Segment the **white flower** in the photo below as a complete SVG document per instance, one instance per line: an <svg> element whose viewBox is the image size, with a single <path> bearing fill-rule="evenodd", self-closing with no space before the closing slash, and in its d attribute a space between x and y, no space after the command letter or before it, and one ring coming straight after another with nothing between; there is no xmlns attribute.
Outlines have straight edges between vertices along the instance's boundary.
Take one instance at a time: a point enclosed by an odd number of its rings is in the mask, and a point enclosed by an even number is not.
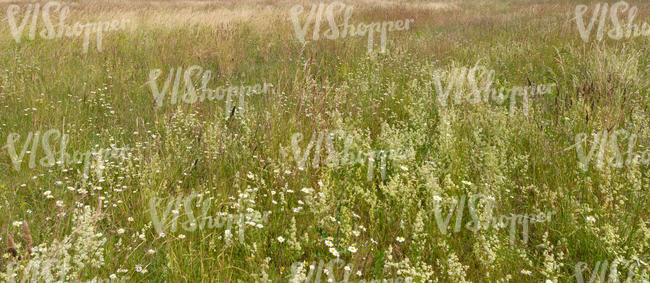
<svg viewBox="0 0 650 283"><path fill-rule="evenodd" d="M147 254L152 255L156 253L156 251L152 249L149 249L147 252Z"/></svg>
<svg viewBox="0 0 650 283"><path fill-rule="evenodd" d="M61 207L63 207L64 202L62 200L58 200L57 202L56 200L56 206Z"/></svg>
<svg viewBox="0 0 650 283"><path fill-rule="evenodd" d="M110 277L110 279L116 279L117 278L116 274L112 274L108 277Z"/></svg>
<svg viewBox="0 0 650 283"><path fill-rule="evenodd" d="M336 222L336 218L335 218L331 216L329 216L329 220L332 222Z"/></svg>
<svg viewBox="0 0 650 283"><path fill-rule="evenodd" d="M13 224L14 227L21 227L23 223L22 221L14 221Z"/></svg>
<svg viewBox="0 0 650 283"><path fill-rule="evenodd" d="M184 239L186 236L183 234L179 234L181 235L178 235L179 240L180 239Z"/></svg>
<svg viewBox="0 0 650 283"><path fill-rule="evenodd" d="M436 201L441 201L442 199L440 196L436 195L432 197L434 198L433 199Z"/></svg>
<svg viewBox="0 0 650 283"><path fill-rule="evenodd" d="M347 266L347 264L344 268L344 270L349 271L351 270L350 266Z"/></svg>
<svg viewBox="0 0 650 283"><path fill-rule="evenodd" d="M325 242L326 246L331 247L333 246L333 243L331 241L327 240Z"/></svg>
<svg viewBox="0 0 650 283"><path fill-rule="evenodd" d="M357 237L361 234L360 233L359 231L353 231L352 233Z"/></svg>
<svg viewBox="0 0 650 283"><path fill-rule="evenodd" d="M405 241L405 238L403 237L398 237L400 236L396 237L396 239L399 243L400 241L400 243Z"/></svg>
<svg viewBox="0 0 650 283"><path fill-rule="evenodd" d="M286 240L281 236L278 236L277 240L281 243L282 243Z"/></svg>
<svg viewBox="0 0 650 283"><path fill-rule="evenodd" d="M530 275L531 273L531 271L524 269L522 269L520 273L526 275Z"/></svg>
<svg viewBox="0 0 650 283"><path fill-rule="evenodd" d="M339 257L339 253L336 249L332 247L332 248L329 249L330 253L336 257Z"/></svg>
<svg viewBox="0 0 650 283"><path fill-rule="evenodd" d="M125 231L125 229L121 228L120 227L117 231L118 234L123 234Z"/></svg>
<svg viewBox="0 0 650 283"><path fill-rule="evenodd" d="M134 218L133 217L129 217L126 219L130 222L133 222L134 220Z"/></svg>
<svg viewBox="0 0 650 283"><path fill-rule="evenodd" d="M355 246L350 246L349 248L348 246L348 251L352 252L350 253L355 253L357 252L357 248L353 247Z"/></svg>
<svg viewBox="0 0 650 283"><path fill-rule="evenodd" d="M175 209L171 211L172 214L177 215L179 214L179 211Z"/></svg>
<svg viewBox="0 0 650 283"><path fill-rule="evenodd" d="M302 188L301 191L307 194L310 194L312 189L308 188Z"/></svg>
<svg viewBox="0 0 650 283"><path fill-rule="evenodd" d="M596 219L592 216L587 216L586 219L587 222L595 223L596 221Z"/></svg>
<svg viewBox="0 0 650 283"><path fill-rule="evenodd" d="M471 185L473 184L469 181L466 181L465 180L461 181L463 184L467 185Z"/></svg>

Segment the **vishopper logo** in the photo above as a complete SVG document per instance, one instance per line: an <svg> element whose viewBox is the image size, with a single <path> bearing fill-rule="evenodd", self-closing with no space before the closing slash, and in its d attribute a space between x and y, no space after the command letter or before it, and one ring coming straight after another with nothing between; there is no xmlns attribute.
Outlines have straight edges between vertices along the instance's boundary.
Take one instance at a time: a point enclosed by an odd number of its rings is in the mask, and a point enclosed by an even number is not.
<svg viewBox="0 0 650 283"><path fill-rule="evenodd" d="M238 230L239 241L244 243L246 226L251 226L257 229L263 228L263 223L267 223L270 211L262 213L251 209L245 214L229 214L225 212L221 212L217 215L209 215L213 200L212 198L203 198L203 194L193 194L184 197L182 196L173 197L169 200L161 213L157 210L162 199L156 198L152 198L149 203L149 211L152 219L153 225L159 235L165 235L165 231L175 233L178 228L178 223L181 217L185 215L185 221L181 223L181 228L185 231L192 232L197 230L221 228L225 225L224 236L227 243L231 242L233 224L237 226ZM194 211L194 207L202 209L200 215L195 216Z"/></svg>
<svg viewBox="0 0 650 283"><path fill-rule="evenodd" d="M66 5L56 2L48 2L41 6L41 3L33 3L27 5L21 21L18 23L17 19L18 15L22 10L21 6L13 4L7 8L7 16L13 38L15 39L16 43L21 43L26 26L29 24L29 33L27 39L34 40L38 34L42 39L59 39L63 37L71 38L83 36L83 53L87 53L91 34L96 33L96 48L100 53L102 50L103 33L111 31L125 30L130 21L129 19L118 21L89 22L85 24L76 22L71 27L65 23L71 9ZM44 27L37 34L39 14L41 17ZM54 13L58 14L58 21L54 20L51 14Z"/></svg>
<svg viewBox="0 0 650 283"><path fill-rule="evenodd" d="M335 130L329 131L325 130L318 133L314 132L306 148L302 149L300 145L304 136L300 133L293 134L291 138L291 146L293 153L293 157L299 170L305 170L309 156L313 149L314 154L311 164L313 168L319 168L322 162L321 157L322 147L324 141L328 154L323 165L333 168L344 166L362 165L367 163L367 180L370 181L373 179L375 167L375 161L377 161L380 168L382 181L385 177L387 166L387 160L394 161L404 160L413 149L399 150L394 149L386 150L378 150L366 152L361 151L356 153L351 150L354 144L353 136L347 135L345 131L341 130ZM337 152L335 143L338 135L338 140L343 140L343 152ZM281 154L286 156L286 153Z"/></svg>
<svg viewBox="0 0 650 283"><path fill-rule="evenodd" d="M638 10L637 6L632 6L624 1L613 3L610 8L609 3L599 3L595 5L588 24L585 24L585 15L590 8L585 5L578 5L575 9L575 18L579 33L584 42L588 42L592 34L593 29L597 24L596 37L597 41L602 41L605 35L614 40L628 39L641 36L650 36L650 26L646 21L641 24L635 22ZM608 17L613 27L607 32L605 29L608 23ZM621 20L620 16L624 16L627 15L627 21Z"/></svg>
<svg viewBox="0 0 650 283"><path fill-rule="evenodd" d="M514 115L517 105L518 97L521 97L522 110L524 115L528 115L531 102L534 96L537 96L550 93L555 84L543 84L527 86L515 86L511 88L494 88L493 85L495 81L495 71L488 69L477 62L473 67L452 67L450 71L438 69L433 71L432 80L434 89L437 94L437 101L444 107L448 106L448 101L456 105L463 103L466 101L471 104L484 103L491 101L499 105L503 104L509 98L509 106L510 116Z"/></svg>
<svg viewBox="0 0 650 283"><path fill-rule="evenodd" d="M338 1L330 3L326 6L324 3L312 4L311 8L304 24L300 24L300 17L306 9L301 5L295 5L290 10L290 17L293 24L296 36L301 43L306 44L306 42L309 27L313 24L312 37L314 41L321 39L321 28L324 15L329 27L322 35L325 38L332 40L355 36L361 37L368 36L367 47L368 53L372 53L374 43L375 33L381 38L381 53L386 53L387 36L387 32L410 30L410 24L414 22L414 19L409 19L393 21L374 22L368 24L364 23L360 23L356 25L349 24L354 8ZM337 24L335 17L344 11L343 24Z"/></svg>
<svg viewBox="0 0 650 283"><path fill-rule="evenodd" d="M42 145L45 157L41 158L38 163L44 167L53 167L58 164L66 171L65 166L72 166L75 164L83 164L83 172L84 182L89 176L89 171L92 165L98 179L102 179L102 173L105 168L104 164L111 158L123 161L126 160L126 148L116 148L114 144L109 148L104 148L93 151L80 152L76 151L72 155L68 153L67 148L70 137L66 134L62 135L60 130L52 129L45 132L41 135L41 131L29 132L24 142L19 156L16 150L16 144L20 139L20 134L16 133L12 133L7 136L7 143L4 148L6 148L14 168L18 173L21 169L25 154L29 154L29 162L28 166L32 169L36 167L36 162L39 151L39 145ZM58 157L52 145L60 138L60 144Z"/></svg>
<svg viewBox="0 0 650 283"><path fill-rule="evenodd" d="M467 204L469 213L472 220L464 224L465 228L470 231L475 232L482 230L508 228L510 244L514 245L517 232L517 226L521 225L522 242L527 244L529 233L529 224L548 222L554 212L526 215L516 214L496 216L494 212L495 206L495 201L494 197L477 194L471 196ZM463 218L465 207L466 196L465 195L447 202L438 196L434 196L434 215L438 228L443 235L447 234L451 218L456 209L456 218L453 232L456 233L460 232L463 225ZM443 217L441 209L447 203L450 207L446 217Z"/></svg>
<svg viewBox="0 0 650 283"><path fill-rule="evenodd" d="M208 70L204 70L201 66L192 65L183 72L183 67L171 68L161 89L157 81L163 72L161 69L154 69L150 71L148 84L150 87L157 107L162 107L164 100L168 93L170 94L170 101L172 105L181 102L192 104L198 101L202 102L206 100L221 100L226 98L226 102L225 106L226 112L226 119L230 113L234 97L239 99L239 112L243 112L245 107L245 97L257 94L266 94L273 85L268 83L251 85L247 86L242 85L238 87L234 86L224 87L220 86L215 89L210 89L208 86L212 77L212 71ZM196 85L193 80L199 77L201 78L201 86L197 89ZM185 91L179 94L182 83ZM183 80L181 84L181 76Z"/></svg>
<svg viewBox="0 0 650 283"><path fill-rule="evenodd" d="M585 142L589 143L589 135L586 133L580 133L575 136L575 144L564 150L569 150L575 147L579 162L577 166L585 172L589 169L591 160L595 158L595 167L601 171L607 165L616 168L623 168L624 166L639 165L646 165L650 164L650 149L637 153L635 149L638 139L638 135L629 133L627 130L621 129L613 131L604 130L592 133L593 141L590 149L587 153L583 145ZM621 150L619 143L622 145L627 137L627 153Z"/></svg>
<svg viewBox="0 0 650 283"><path fill-rule="evenodd" d="M648 269L648 263L636 257L629 260L621 258L616 259L610 263L606 260L602 261L597 261L591 271L591 275L585 274L585 271L589 269L587 262L580 262L575 265L575 272L574 276L578 283L585 283L585 275L589 276L589 283L598 282L648 282L648 276L650 272ZM621 281L620 277L622 274L626 279ZM626 270L627 274L619 272Z"/></svg>
<svg viewBox="0 0 650 283"><path fill-rule="evenodd" d="M363 275L363 272L359 271L355 272L353 264L348 264L343 260L339 258L331 259L325 266L323 259L319 260L317 266L315 261L310 265L308 261L300 262L302 261L294 262L291 266L291 272L288 276L289 282L312 282L316 283L325 282L336 282L337 274L340 274L339 278L342 277L342 281L337 282L368 282L363 279L359 280L354 278ZM396 277L394 278L375 279L369 282L414 282L411 277Z"/></svg>

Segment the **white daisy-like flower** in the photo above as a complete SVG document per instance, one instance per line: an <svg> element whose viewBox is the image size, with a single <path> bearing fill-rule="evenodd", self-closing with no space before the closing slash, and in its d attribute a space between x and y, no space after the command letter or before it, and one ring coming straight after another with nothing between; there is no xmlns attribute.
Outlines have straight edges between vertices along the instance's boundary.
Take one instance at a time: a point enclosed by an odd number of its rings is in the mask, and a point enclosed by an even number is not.
<svg viewBox="0 0 650 283"><path fill-rule="evenodd" d="M256 224L256 227L261 229L262 228L265 226L262 224Z"/></svg>
<svg viewBox="0 0 650 283"><path fill-rule="evenodd" d="M519 272L522 274L526 275L530 275L532 272L528 270L524 269L523 269Z"/></svg>
<svg viewBox="0 0 650 283"><path fill-rule="evenodd" d="M121 228L120 227L117 231L118 234L123 234L125 231L125 229Z"/></svg>
<svg viewBox="0 0 650 283"><path fill-rule="evenodd" d="M547 283L554 283L552 280L548 279L544 282Z"/></svg>
<svg viewBox="0 0 650 283"><path fill-rule="evenodd" d="M303 193L310 194L312 189L308 188L302 188L301 190Z"/></svg>
<svg viewBox="0 0 650 283"><path fill-rule="evenodd" d="M466 181L465 180L461 181L463 184L467 185L471 185L473 184L469 181Z"/></svg>
<svg viewBox="0 0 650 283"><path fill-rule="evenodd" d="M116 279L117 278L116 274L112 274L108 277L111 279Z"/></svg>
<svg viewBox="0 0 650 283"><path fill-rule="evenodd" d="M249 207L248 209L247 207L247 212L252 213L255 211L254 209Z"/></svg>
<svg viewBox="0 0 650 283"><path fill-rule="evenodd" d="M186 236L183 234L179 234L181 235L178 235L179 240L180 239L184 239Z"/></svg>
<svg viewBox="0 0 650 283"><path fill-rule="evenodd" d="M361 271L357 271L356 274L358 276L362 276L362 275Z"/></svg>
<svg viewBox="0 0 650 283"><path fill-rule="evenodd" d="M330 253L336 257L339 257L339 253L336 249L332 247L332 248L329 249Z"/></svg>
<svg viewBox="0 0 650 283"><path fill-rule="evenodd" d="M136 265L135 268L136 272L142 272L143 269L141 265Z"/></svg>
<svg viewBox="0 0 650 283"><path fill-rule="evenodd" d="M325 243L326 246L331 247L333 246L333 244L330 240L326 240Z"/></svg>
<svg viewBox="0 0 650 283"><path fill-rule="evenodd" d="M4 259L8 259L10 256L10 254L8 253L4 253L3 256Z"/></svg>
<svg viewBox="0 0 650 283"><path fill-rule="evenodd" d="M61 207L63 207L64 203L62 200L57 200L56 202L56 206Z"/></svg>
<svg viewBox="0 0 650 283"><path fill-rule="evenodd" d="M22 221L14 221L12 225L15 227L21 227L23 223Z"/></svg>
<svg viewBox="0 0 650 283"><path fill-rule="evenodd" d="M175 215L178 215L179 213L179 211L175 209L170 211L172 212L171 213Z"/></svg>
<svg viewBox="0 0 650 283"><path fill-rule="evenodd" d="M332 222L336 222L336 218L335 218L331 216L329 216L329 220Z"/></svg>
<svg viewBox="0 0 650 283"><path fill-rule="evenodd" d="M596 219L592 216L587 216L586 219L587 222L595 223L596 221Z"/></svg>
<svg viewBox="0 0 650 283"><path fill-rule="evenodd" d="M357 252L357 248L353 246L349 246L351 247L348 247L348 251L352 252L350 253L355 253Z"/></svg>
<svg viewBox="0 0 650 283"><path fill-rule="evenodd" d="M239 197L242 198L247 198L248 196L248 194L244 193L239 194Z"/></svg>
<svg viewBox="0 0 650 283"><path fill-rule="evenodd" d="M134 218L133 217L129 217L126 219L130 222L133 222L134 220Z"/></svg>
<svg viewBox="0 0 650 283"><path fill-rule="evenodd" d="M351 267L347 265L344 267L344 270L349 271L351 270Z"/></svg>
<svg viewBox="0 0 650 283"><path fill-rule="evenodd" d="M434 195L433 198L435 201L441 201L442 199L440 196L436 195Z"/></svg>
<svg viewBox="0 0 650 283"><path fill-rule="evenodd" d="M406 241L405 240L405 238L403 237L398 236L397 238L396 236L396 240L401 243L402 242Z"/></svg>
<svg viewBox="0 0 650 283"><path fill-rule="evenodd" d="M405 171L408 171L408 167L404 166L400 166L401 169Z"/></svg>
<svg viewBox="0 0 650 283"><path fill-rule="evenodd" d="M156 253L156 251L152 249L149 249L147 252L147 254L152 255Z"/></svg>
<svg viewBox="0 0 650 283"><path fill-rule="evenodd" d="M46 196L47 196L51 195L51 191L47 190L49 191L45 191L43 194Z"/></svg>
<svg viewBox="0 0 650 283"><path fill-rule="evenodd" d="M355 230L356 231L352 231L352 232L357 238L360 234L360 232Z"/></svg>
<svg viewBox="0 0 650 283"><path fill-rule="evenodd" d="M280 243L283 243L285 240L282 236L278 236L277 239Z"/></svg>

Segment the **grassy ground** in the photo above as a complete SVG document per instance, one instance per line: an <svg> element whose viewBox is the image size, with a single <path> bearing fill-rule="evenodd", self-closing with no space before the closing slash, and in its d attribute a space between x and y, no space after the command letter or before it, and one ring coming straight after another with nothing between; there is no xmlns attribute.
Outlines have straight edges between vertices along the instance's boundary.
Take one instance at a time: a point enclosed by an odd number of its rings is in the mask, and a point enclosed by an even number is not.
<svg viewBox="0 0 650 283"><path fill-rule="evenodd" d="M338 282L348 274L350 281L400 277L419 282L579 282L575 267L585 264L584 278L612 279L611 270L600 274L596 263L621 259L639 263L631 282L649 281L650 243L649 164L598 167L593 159L587 171L581 169L574 145L577 135L625 130L637 136L636 152L650 149L649 37L583 42L573 19L577 4L589 5L589 17L597 2L548 0L474 0L451 2L369 0L348 2L355 8L351 23L415 19L409 30L388 33L387 53L367 53L367 37L323 39L302 45L295 35L289 12L294 4L304 4L307 11L314 2L274 1L108 1L65 1L71 10L66 24L130 19L127 29L104 33L101 53L92 39L85 53L82 37L27 40L29 24L19 44L13 39L7 12L12 4L20 5L19 22L29 3L0 1L0 137L3 147L13 132L21 136L14 145L19 156L29 132L56 130L69 135L68 154L113 147L129 148L126 158L111 158L102 172L83 179L83 164L44 166L38 161L47 156L42 146L33 151L37 165L30 169L28 152L16 171L8 146L0 152L0 244L6 252L0 264L1 276L52 281L64 274L66 282L114 276L136 282L286 282L335 258L327 244L328 237L344 263L329 269ZM531 100L527 115L519 102L512 116L507 105L489 102L440 105L435 80L448 84L455 79L438 71L479 64L495 71L494 88L555 83L551 92ZM157 85L161 89L172 67L186 69L194 65L213 72L208 87L272 84L268 92L246 96L246 108L232 110L223 99L172 105L168 98L157 108L149 82L151 70L162 69ZM303 169L298 166L291 137L301 133L300 149L305 150L313 133L341 130L350 138L351 152L410 149L400 160L389 161L383 179L378 162L325 167L326 149L320 153L320 166L313 165L313 151ZM473 219L463 205L462 228L454 232L457 216L454 201L481 194L494 200L491 215L486 201L479 204L477 218L486 221L495 215L552 214L547 222L530 224L524 241L523 223L517 226L515 242L510 243L510 228L465 229ZM209 216L247 214L260 228L235 221L231 227L189 227L188 209L197 217L204 209ZM194 194L201 194L178 210L179 224L175 232L171 222L163 224L164 237L156 229L155 217L163 214L169 201ZM635 0L637 23L650 22L650 3ZM453 211L445 234L434 208L441 207L443 220ZM632 268L621 263L616 273L624 280ZM60 139L49 142L54 150L60 150ZM244 242L239 240L240 226L245 228ZM606 158L614 156L610 148L604 149ZM627 139L619 146L627 153ZM200 88L199 74L192 81ZM341 151L344 141L334 142Z"/></svg>

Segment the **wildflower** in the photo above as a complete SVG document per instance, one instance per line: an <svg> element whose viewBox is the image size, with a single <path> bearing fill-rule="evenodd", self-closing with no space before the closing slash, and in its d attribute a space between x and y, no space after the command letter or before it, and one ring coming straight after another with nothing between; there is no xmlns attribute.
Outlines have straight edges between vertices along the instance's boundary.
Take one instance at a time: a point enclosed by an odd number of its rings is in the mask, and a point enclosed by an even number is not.
<svg viewBox="0 0 650 283"><path fill-rule="evenodd" d="M117 278L116 274L112 274L108 277L110 277L110 279L116 279Z"/></svg>
<svg viewBox="0 0 650 283"><path fill-rule="evenodd" d="M400 243L405 241L405 238L403 237L398 237L400 236L396 237L396 239L399 243L400 241Z"/></svg>
<svg viewBox="0 0 650 283"><path fill-rule="evenodd" d="M244 193L239 194L239 197L242 198L247 198L248 196L248 194Z"/></svg>
<svg viewBox="0 0 650 283"><path fill-rule="evenodd" d="M46 196L47 196L51 195L51 191L47 190L49 191L45 191L44 194Z"/></svg>
<svg viewBox="0 0 650 283"><path fill-rule="evenodd" d="M254 174L253 174L250 172L248 172L247 176L249 179L253 179L254 178Z"/></svg>
<svg viewBox="0 0 650 283"><path fill-rule="evenodd" d="M125 229L121 228L120 227L117 231L118 234L123 234L125 231Z"/></svg>
<svg viewBox="0 0 650 283"><path fill-rule="evenodd" d="M346 265L344 268L344 270L349 271L351 270L350 266Z"/></svg>
<svg viewBox="0 0 650 283"><path fill-rule="evenodd" d="M64 202L61 200L57 200L56 202L56 206L61 207L63 207Z"/></svg>
<svg viewBox="0 0 650 283"><path fill-rule="evenodd" d="M180 239L184 239L186 236L183 234L181 234L177 237Z"/></svg>
<svg viewBox="0 0 650 283"><path fill-rule="evenodd" d="M156 253L156 251L152 249L149 249L147 252L147 254L152 255Z"/></svg>
<svg viewBox="0 0 650 283"><path fill-rule="evenodd" d="M400 166L401 169L405 171L408 171L408 167L404 166Z"/></svg>
<svg viewBox="0 0 650 283"><path fill-rule="evenodd" d="M524 269L522 269L520 273L526 275L530 275L531 273L531 271Z"/></svg>
<svg viewBox="0 0 650 283"><path fill-rule="evenodd" d="M553 283L553 281L549 279L548 279L544 282L547 283Z"/></svg>
<svg viewBox="0 0 650 283"><path fill-rule="evenodd" d="M469 181L466 181L465 180L461 181L463 184L467 185L471 185L473 184Z"/></svg>
<svg viewBox="0 0 650 283"><path fill-rule="evenodd" d="M327 240L325 242L326 246L331 247L333 246L333 243L331 241Z"/></svg>
<svg viewBox="0 0 650 283"><path fill-rule="evenodd" d="M256 227L261 229L262 228L264 227L263 224L257 224Z"/></svg>
<svg viewBox="0 0 650 283"><path fill-rule="evenodd" d="M277 240L281 243L282 243L286 240L281 236L278 236Z"/></svg>
<svg viewBox="0 0 650 283"><path fill-rule="evenodd" d="M14 227L21 227L23 222L21 221L14 221L13 224Z"/></svg>
<svg viewBox="0 0 650 283"><path fill-rule="evenodd" d="M327 239L331 241L335 240L334 239L332 236L328 236Z"/></svg>
<svg viewBox="0 0 650 283"><path fill-rule="evenodd" d="M134 220L134 218L132 217L128 217L128 219L126 219L130 222L133 222Z"/></svg>
<svg viewBox="0 0 650 283"><path fill-rule="evenodd" d="M352 252L350 253L355 253L357 252L357 248L353 247L355 246L350 246L349 248L348 246L348 251Z"/></svg>
<svg viewBox="0 0 650 283"><path fill-rule="evenodd" d="M167 235L163 232L161 232L159 235L159 237L163 238Z"/></svg>
<svg viewBox="0 0 650 283"><path fill-rule="evenodd" d="M9 253L5 253L4 255L3 253L3 258L6 259L7 259L11 256L10 255Z"/></svg>
<svg viewBox="0 0 650 283"><path fill-rule="evenodd" d="M357 271L356 274L358 276L362 276L362 275L361 271Z"/></svg>
<svg viewBox="0 0 650 283"><path fill-rule="evenodd" d="M339 257L339 255L338 251L334 248L333 247L329 249L330 253L336 257Z"/></svg>
<svg viewBox="0 0 650 283"><path fill-rule="evenodd" d="M247 207L247 212L252 213L254 212L254 209L249 207L248 209Z"/></svg>
<svg viewBox="0 0 650 283"><path fill-rule="evenodd" d="M136 272L141 272L143 270L141 265L136 265L135 268Z"/></svg>
<svg viewBox="0 0 650 283"><path fill-rule="evenodd" d="M336 222L336 218L335 218L331 216L329 216L329 220L332 222Z"/></svg>
<svg viewBox="0 0 650 283"><path fill-rule="evenodd" d="M592 216L587 216L586 219L587 222L595 223L596 221L596 219Z"/></svg>
<svg viewBox="0 0 650 283"><path fill-rule="evenodd" d="M307 194L310 194L311 193L311 189L309 188L302 188L301 191Z"/></svg>
<svg viewBox="0 0 650 283"><path fill-rule="evenodd" d="M179 211L175 209L170 211L172 212L171 213L175 215L178 215L179 213Z"/></svg>
<svg viewBox="0 0 650 283"><path fill-rule="evenodd" d="M432 197L434 198L433 199L436 201L441 201L442 199L440 196L436 195Z"/></svg>
<svg viewBox="0 0 650 283"><path fill-rule="evenodd" d="M357 237L361 234L360 233L359 231L353 231L352 233Z"/></svg>

